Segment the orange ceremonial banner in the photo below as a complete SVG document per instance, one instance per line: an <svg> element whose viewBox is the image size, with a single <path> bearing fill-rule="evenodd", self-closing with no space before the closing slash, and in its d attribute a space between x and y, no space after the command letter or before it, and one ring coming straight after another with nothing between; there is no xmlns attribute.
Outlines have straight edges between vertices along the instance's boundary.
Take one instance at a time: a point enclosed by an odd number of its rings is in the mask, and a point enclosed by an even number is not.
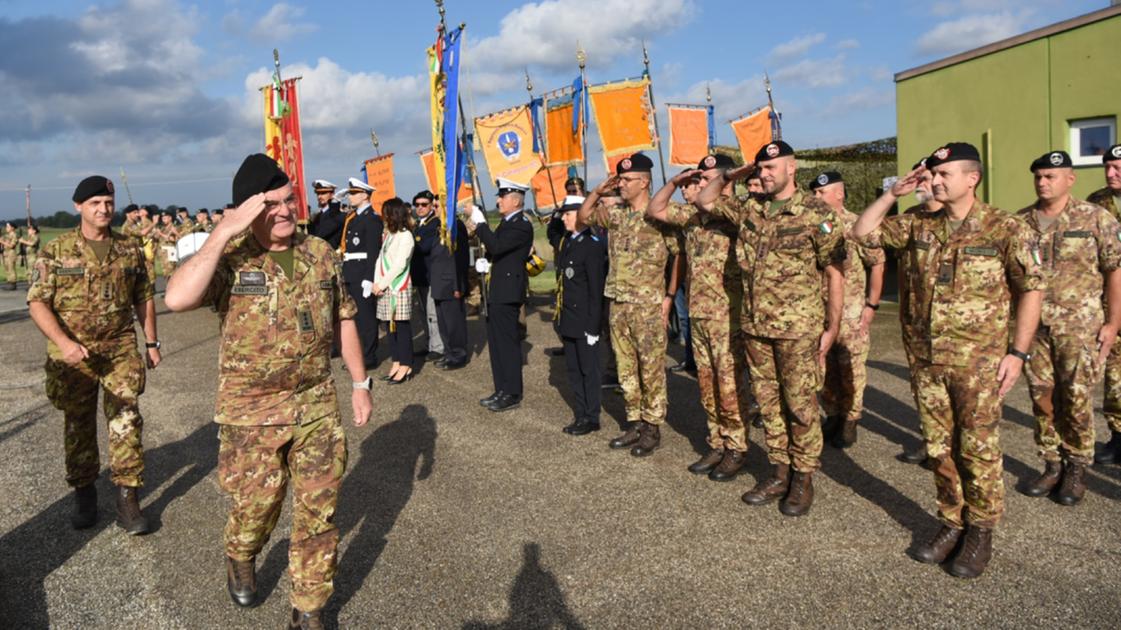
<svg viewBox="0 0 1121 630"><path fill-rule="evenodd" d="M387 200L397 196L395 188L393 154L392 153L374 158L364 161L368 183L376 189L371 196L371 205L380 217L382 205Z"/></svg>
<svg viewBox="0 0 1121 630"><path fill-rule="evenodd" d="M554 209L562 205L566 195L564 184L568 177L568 170L560 166L553 166L547 168L543 168L536 174L531 183L533 188L536 208L540 210L549 209ZM550 186L550 177L552 181Z"/></svg>
<svg viewBox="0 0 1121 630"><path fill-rule="evenodd" d="M418 154L421 162L428 191L435 191L435 163L433 149L426 149ZM460 186L459 192L457 196L457 207L473 200L473 186L467 181L463 181Z"/></svg>
<svg viewBox="0 0 1121 630"><path fill-rule="evenodd" d="M670 133L670 142L669 161L671 165L681 167L694 167L709 154L709 145L708 112L706 108L674 106L668 106Z"/></svg>
<svg viewBox="0 0 1121 630"><path fill-rule="evenodd" d="M533 150L533 129L528 105L523 105L475 119L476 138L481 148L492 180L502 178L528 186L542 165L541 157Z"/></svg>
<svg viewBox="0 0 1121 630"><path fill-rule="evenodd" d="M772 141L771 111L769 105L756 112L731 122L731 126L736 137L740 149L745 162L752 161L760 148Z"/></svg>
<svg viewBox="0 0 1121 630"><path fill-rule="evenodd" d="M574 107L571 98L568 102L556 105L547 104L546 108L545 123L546 163L551 166L558 165L564 166L583 161L582 131L578 126L577 131L573 133L573 117Z"/></svg>
<svg viewBox="0 0 1121 630"><path fill-rule="evenodd" d="M604 153L610 167L611 157L628 155L655 147L655 134L653 128L653 117L648 93L649 79L642 79L626 81L589 87L589 94Z"/></svg>

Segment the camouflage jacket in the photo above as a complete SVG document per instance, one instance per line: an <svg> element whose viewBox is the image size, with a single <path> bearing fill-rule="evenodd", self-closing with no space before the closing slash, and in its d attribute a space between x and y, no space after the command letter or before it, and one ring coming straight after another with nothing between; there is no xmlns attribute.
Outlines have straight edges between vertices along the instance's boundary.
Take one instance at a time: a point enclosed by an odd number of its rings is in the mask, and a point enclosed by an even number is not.
<svg viewBox="0 0 1121 630"><path fill-rule="evenodd" d="M1090 203L1095 204L1104 208L1112 215L1119 220L1121 220L1121 208L1118 207L1117 198L1112 190L1107 187L1102 188L1090 194L1086 200Z"/></svg>
<svg viewBox="0 0 1121 630"><path fill-rule="evenodd" d="M216 423L246 426L295 424L320 418L338 410L330 358L336 320L354 318L357 307L341 282L341 259L325 241L297 233L293 238L294 257L293 276L290 280L257 240L248 232L230 242L219 262L205 299L219 314L221 335Z"/></svg>
<svg viewBox="0 0 1121 630"><path fill-rule="evenodd" d="M93 352L105 351L126 342L135 348L134 307L154 298L154 290L146 273L143 255L135 239L111 231L111 244L104 261L98 261L96 254L85 242L79 227L50 241L41 251L31 275L27 300L44 303L53 311L66 334ZM54 342L48 342L48 356L54 359L62 358Z"/></svg>
<svg viewBox="0 0 1121 630"><path fill-rule="evenodd" d="M858 325L867 299L867 272L875 265L885 263L885 255L881 247L870 247L859 243L851 237L852 228L860 216L845 209L840 214L845 239L846 257L844 265L844 288L842 322L844 326ZM823 290L827 296L827 283L823 283Z"/></svg>
<svg viewBox="0 0 1121 630"><path fill-rule="evenodd" d="M680 234L676 230L648 218L643 211L635 210L625 203L594 213L588 223L608 229L608 240L609 270L604 295L618 302L660 304L666 292L666 264L670 256L681 252Z"/></svg>
<svg viewBox="0 0 1121 630"><path fill-rule="evenodd" d="M130 221L126 221L122 224L120 232L125 236L136 239L138 243L142 239L141 231L143 227L139 221L135 222Z"/></svg>
<svg viewBox="0 0 1121 630"><path fill-rule="evenodd" d="M915 300L911 290L911 274L916 265L917 252L926 252L913 247L895 249L898 264L897 271L899 298L899 315L904 343L909 347L911 340L917 335L915 322L921 319L915 307ZM924 205L918 204L903 211L900 216L927 212ZM866 242L877 242L877 236L867 239L856 239Z"/></svg>
<svg viewBox="0 0 1121 630"><path fill-rule="evenodd" d="M1102 300L1105 274L1121 267L1121 226L1116 219L1101 207L1071 198L1066 207L1046 229L1040 227L1039 217L1034 205L1021 210L1018 214L1034 231L1039 244L1040 254L1047 286L1042 309L1041 326L1049 326L1053 335L1074 336L1090 340L1094 340L1105 318Z"/></svg>
<svg viewBox="0 0 1121 630"><path fill-rule="evenodd" d="M1002 357L1008 346L1013 314L1012 293L1047 289L1035 239L1030 229L1022 220L977 201L957 231L952 230L945 208L935 212L898 215L886 218L878 232L859 239L872 246L877 243L900 250L909 249L914 255L907 281L915 315L911 351L917 358L939 365L968 366L979 357Z"/></svg>
<svg viewBox="0 0 1121 630"><path fill-rule="evenodd" d="M740 325L743 289L740 269L736 260L735 248L737 229L735 225L726 219L700 212L691 204L670 203L666 211L666 222L680 227L684 234L686 256L688 267L688 284L689 318L715 320L731 318L734 325Z"/></svg>
<svg viewBox="0 0 1121 630"><path fill-rule="evenodd" d="M3 254L6 256L15 256L18 251L18 242L19 238L17 232L8 232L5 230L0 236L0 246L3 250Z"/></svg>
<svg viewBox="0 0 1121 630"><path fill-rule="evenodd" d="M793 339L818 336L823 332L826 310L821 288L826 266L843 265L846 255L840 223L834 211L823 202L798 189L780 211L771 211L771 201L724 199L717 202L711 213L733 221L739 228L738 262L741 268L743 285L742 329L750 335L781 339Z"/></svg>

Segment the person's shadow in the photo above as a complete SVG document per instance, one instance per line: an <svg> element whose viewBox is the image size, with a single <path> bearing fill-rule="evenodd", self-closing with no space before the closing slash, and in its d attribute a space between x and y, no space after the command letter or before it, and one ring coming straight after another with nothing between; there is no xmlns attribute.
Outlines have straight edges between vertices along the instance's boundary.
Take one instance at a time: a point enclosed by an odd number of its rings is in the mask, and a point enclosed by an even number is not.
<svg viewBox="0 0 1121 630"><path fill-rule="evenodd" d="M555 576L540 564L540 545L536 543L526 543L523 549L524 557L522 567L515 579L509 595L509 617L504 621L493 624L475 621L470 621L463 625L464 630L525 630L561 628L580 629L585 628L568 608L564 595Z"/></svg>
<svg viewBox="0 0 1121 630"><path fill-rule="evenodd" d="M335 594L325 607L325 621L329 627L337 627L337 613L354 597L375 565L387 543L387 537L412 494L415 482L427 479L433 471L437 426L424 405L412 404L404 408L397 420L379 428L364 440L361 447L361 456L356 466L348 471L340 489L336 522L342 536L353 535L340 557L335 582ZM277 578L287 564L287 546L278 545L269 555L266 565L271 565L275 554Z"/></svg>

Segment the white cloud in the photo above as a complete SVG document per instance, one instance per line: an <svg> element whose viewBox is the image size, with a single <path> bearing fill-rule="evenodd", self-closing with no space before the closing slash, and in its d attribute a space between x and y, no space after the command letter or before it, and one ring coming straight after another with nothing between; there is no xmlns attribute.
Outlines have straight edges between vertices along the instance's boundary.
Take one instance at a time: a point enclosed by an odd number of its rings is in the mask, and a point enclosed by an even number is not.
<svg viewBox="0 0 1121 630"><path fill-rule="evenodd" d="M855 49L860 47L860 42L856 39L850 38L839 41L835 45L835 49L842 50Z"/></svg>
<svg viewBox="0 0 1121 630"><path fill-rule="evenodd" d="M820 32L813 34L800 36L775 46L768 54L768 59L773 62L782 62L806 55L812 47L825 41L826 35Z"/></svg>
<svg viewBox="0 0 1121 630"><path fill-rule="evenodd" d="M946 55L960 52L982 46L1023 32L1032 14L1030 11L1004 11L999 13L971 15L940 23L919 38L916 45L917 52L924 55Z"/></svg>
<svg viewBox="0 0 1121 630"><path fill-rule="evenodd" d="M778 81L815 88L841 85L847 80L848 72L845 63L845 56L843 52L831 58L807 59L779 68L772 74L772 78Z"/></svg>
<svg viewBox="0 0 1121 630"><path fill-rule="evenodd" d="M317 27L313 24L300 22L306 10L301 7L297 7L282 2L276 4L250 28L249 35L255 39L266 42L280 42L314 31Z"/></svg>

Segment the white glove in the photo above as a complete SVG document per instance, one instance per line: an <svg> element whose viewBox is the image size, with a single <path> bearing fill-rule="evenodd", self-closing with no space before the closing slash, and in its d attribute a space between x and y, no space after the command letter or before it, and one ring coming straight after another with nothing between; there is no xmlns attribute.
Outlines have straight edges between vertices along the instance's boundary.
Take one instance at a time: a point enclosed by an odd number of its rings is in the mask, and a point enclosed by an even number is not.
<svg viewBox="0 0 1121 630"><path fill-rule="evenodd" d="M585 333L586 339L589 346L593 346L597 343L599 339L599 335L592 335L588 333Z"/></svg>
<svg viewBox="0 0 1121 630"><path fill-rule="evenodd" d="M364 298L368 298L372 295L373 289L373 282L369 280L362 280L361 285L363 290L362 294Z"/></svg>
<svg viewBox="0 0 1121 630"><path fill-rule="evenodd" d="M485 216L481 210L477 207L473 207L472 211L470 215L470 220L477 225L480 225L486 222Z"/></svg>
<svg viewBox="0 0 1121 630"><path fill-rule="evenodd" d="M484 258L478 258L475 263L475 268L477 272L481 274L485 274L489 273L491 265L490 261Z"/></svg>

